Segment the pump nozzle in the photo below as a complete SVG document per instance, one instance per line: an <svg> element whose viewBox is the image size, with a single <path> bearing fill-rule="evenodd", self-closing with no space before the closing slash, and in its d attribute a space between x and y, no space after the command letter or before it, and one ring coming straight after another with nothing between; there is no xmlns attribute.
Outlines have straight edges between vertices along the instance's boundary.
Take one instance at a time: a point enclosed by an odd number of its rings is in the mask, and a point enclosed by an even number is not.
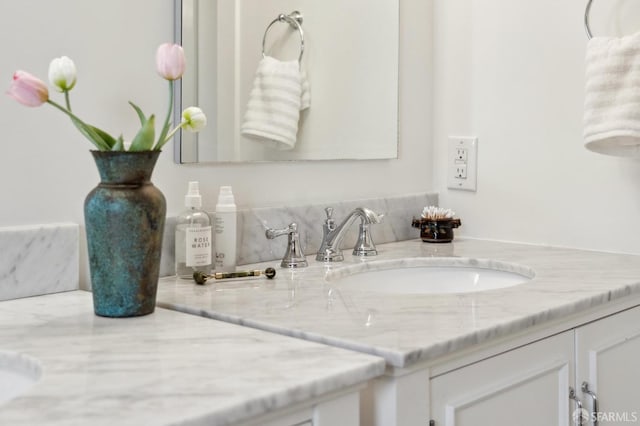
<svg viewBox="0 0 640 426"><path fill-rule="evenodd" d="M199 187L199 181L190 181L188 185L188 192L185 196L185 207L193 207L200 208L202 204L202 198L200 194Z"/></svg>

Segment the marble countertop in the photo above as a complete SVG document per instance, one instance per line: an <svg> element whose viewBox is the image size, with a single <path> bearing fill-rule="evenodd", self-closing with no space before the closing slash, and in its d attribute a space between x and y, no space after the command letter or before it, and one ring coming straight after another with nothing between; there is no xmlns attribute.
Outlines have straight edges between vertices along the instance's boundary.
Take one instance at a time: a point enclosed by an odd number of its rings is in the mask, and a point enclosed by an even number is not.
<svg viewBox="0 0 640 426"><path fill-rule="evenodd" d="M457 239L451 244L430 244L415 240L378 245L379 256L356 260L345 251L345 262L327 266L309 257L310 267L293 271L278 269L278 276L273 280L259 279L231 282L208 281L203 287L171 277L161 280L158 297L160 306L383 357L393 367L406 367L418 362L437 358L490 340L511 335L533 326L579 313L617 299L640 293L640 256L467 239ZM468 266L475 264L494 265L526 274L533 270L535 277L530 281L514 287L473 293L451 294L387 294L363 291L353 291L340 286L339 282L325 279L326 275L340 275L340 269L346 267L370 268L381 262L393 259L408 259L407 264L418 261ZM252 269L275 266L278 262L267 262L246 267Z"/></svg>
<svg viewBox="0 0 640 426"><path fill-rule="evenodd" d="M226 425L245 420L366 381L383 373L386 364L380 358L207 319L159 308L151 315L135 318L113 319L94 316L90 292L75 291L64 293L0 302L0 351L16 352L37 359L41 366L42 377L27 393L0 405L0 425L44 425Z"/></svg>

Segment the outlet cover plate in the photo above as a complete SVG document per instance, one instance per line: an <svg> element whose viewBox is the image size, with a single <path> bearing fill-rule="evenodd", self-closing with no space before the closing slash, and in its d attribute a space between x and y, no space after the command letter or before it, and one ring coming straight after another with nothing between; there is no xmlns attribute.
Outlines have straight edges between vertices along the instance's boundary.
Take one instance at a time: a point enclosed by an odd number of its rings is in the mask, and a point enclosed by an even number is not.
<svg viewBox="0 0 640 426"><path fill-rule="evenodd" d="M477 191L477 155L478 137L467 137L449 136L448 141L447 172L447 185L449 189L453 189L471 191ZM466 177L461 177L459 173L461 166L466 169Z"/></svg>

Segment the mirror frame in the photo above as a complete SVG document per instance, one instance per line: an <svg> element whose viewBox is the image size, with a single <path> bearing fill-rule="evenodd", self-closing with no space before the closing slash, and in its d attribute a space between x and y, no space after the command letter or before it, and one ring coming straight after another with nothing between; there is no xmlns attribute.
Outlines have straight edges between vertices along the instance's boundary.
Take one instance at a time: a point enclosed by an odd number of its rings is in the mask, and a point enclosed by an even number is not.
<svg viewBox="0 0 640 426"><path fill-rule="evenodd" d="M395 108L396 114L395 154L391 157L369 158L324 158L316 159L312 158L298 159L262 159L240 160L214 160L198 161L198 133L185 132L182 128L175 134L173 142L174 162L179 165L198 164L234 164L269 163L333 161L374 161L399 159L400 149L400 48L399 44L400 38L400 11L398 10L398 42L396 63L397 69ZM174 123L179 123L182 119L182 111L185 105L198 105L198 92L197 87L194 88L194 95L186 101L182 98L185 92L183 88L184 82L182 78L174 82ZM174 0L174 37L175 43L182 45L185 37L185 31L183 7L183 0ZM186 160L183 148L183 143L189 143L193 145L194 154L192 158ZM187 56L187 68L197 69L198 58ZM197 46L197 41L193 27L189 33L194 40L193 45ZM196 86L198 80L197 76L193 79ZM400 0L398 0L398 9L400 8ZM209 124L211 124L210 116L208 118Z"/></svg>

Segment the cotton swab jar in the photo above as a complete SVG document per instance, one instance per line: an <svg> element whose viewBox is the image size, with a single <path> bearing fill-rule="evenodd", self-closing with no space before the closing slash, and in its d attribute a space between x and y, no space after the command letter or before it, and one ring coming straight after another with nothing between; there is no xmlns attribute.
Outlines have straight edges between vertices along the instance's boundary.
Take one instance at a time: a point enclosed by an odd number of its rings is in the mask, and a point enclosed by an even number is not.
<svg viewBox="0 0 640 426"><path fill-rule="evenodd" d="M453 229L457 228L462 225L460 219L454 218L455 214L451 209L447 209L435 206L428 206L423 209L420 219L413 218L412 223L412 227L420 229L420 236L423 242L440 243L451 242L454 237L454 233Z"/></svg>

